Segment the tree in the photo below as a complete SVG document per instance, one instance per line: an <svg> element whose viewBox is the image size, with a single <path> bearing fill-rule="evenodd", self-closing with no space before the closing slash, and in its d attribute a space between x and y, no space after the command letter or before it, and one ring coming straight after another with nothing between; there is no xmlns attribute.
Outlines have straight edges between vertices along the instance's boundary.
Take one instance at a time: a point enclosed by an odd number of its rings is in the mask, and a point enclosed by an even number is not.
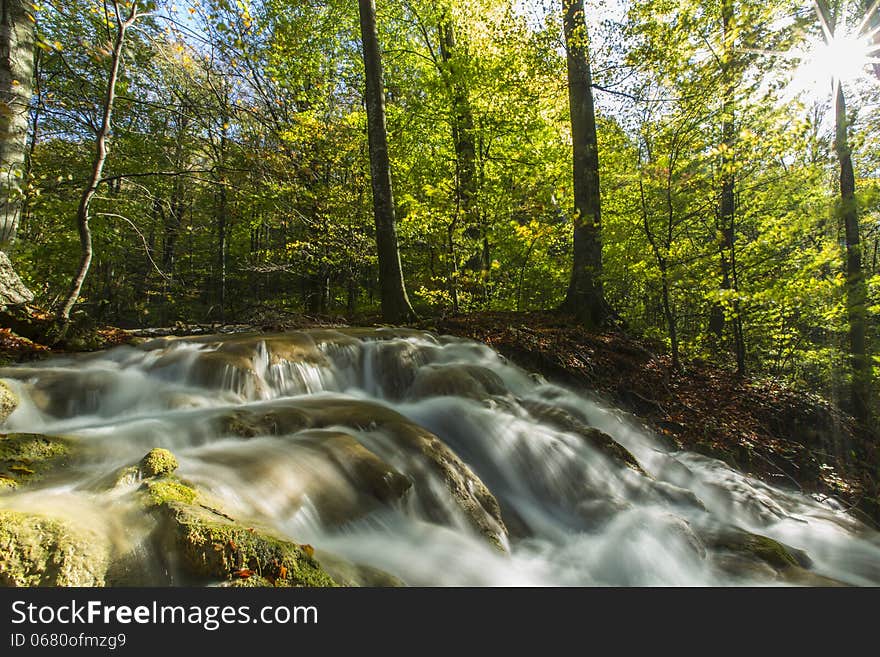
<svg viewBox="0 0 880 657"><path fill-rule="evenodd" d="M396 228L396 221L387 138L383 68L379 44L374 0L359 0L360 23L365 71L366 101L371 178L378 259L382 315L386 322L406 322L416 318L406 291L402 270Z"/></svg>
<svg viewBox="0 0 880 657"><path fill-rule="evenodd" d="M844 226L845 236L846 309L848 324L849 356L852 375L850 390L850 401L853 414L862 422L867 423L871 415L870 397L872 368L866 340L868 294L862 263L862 252L857 201L855 191L855 177L849 135L850 122L847 112L845 91L841 80L836 78L833 82L835 127L834 150L839 164L840 216ZM835 10L824 0L817 0L815 6L826 40L830 42L835 38L835 33L845 28L845 18L842 7Z"/></svg>
<svg viewBox="0 0 880 657"><path fill-rule="evenodd" d="M0 250L6 250L15 239L19 223L23 194L21 186L23 175L29 125L29 106L31 98L34 63L34 21L28 0L2 0L0 7Z"/></svg>
<svg viewBox="0 0 880 657"><path fill-rule="evenodd" d="M137 3L132 1L127 13L123 15L121 3L117 0L112 1L116 29L113 41L107 83L101 114L101 122L95 137L95 154L88 183L82 192L77 211L77 222L81 251L80 262L66 298L59 308L58 317L63 325L69 322L71 310L76 303L92 262L93 253L92 236L90 224L90 205L102 181L102 177L108 151L107 141L111 131L113 106L116 98L116 86L118 81L127 31L140 16Z"/></svg>
<svg viewBox="0 0 880 657"><path fill-rule="evenodd" d="M592 91L592 76L583 0L563 0L563 23L566 46L573 161L574 217L574 250L571 277L566 297L560 309L576 317L587 326L595 328L603 326L609 318L609 308L604 296L602 278L601 210L599 179L599 162L595 112Z"/></svg>
<svg viewBox="0 0 880 657"><path fill-rule="evenodd" d="M722 46L719 61L722 91L721 112L721 154L720 171L721 185L718 218L720 238L719 250L721 269L721 293L733 292L732 314L730 321L734 339L734 350L738 375L745 375L745 350L740 303L738 299L738 274L737 270L735 153L736 145L735 96L737 83L734 69L737 63L734 58L735 44L737 31L734 22L735 16L733 0L721 0ZM720 304L714 304L709 327L720 344L722 340L726 314Z"/></svg>

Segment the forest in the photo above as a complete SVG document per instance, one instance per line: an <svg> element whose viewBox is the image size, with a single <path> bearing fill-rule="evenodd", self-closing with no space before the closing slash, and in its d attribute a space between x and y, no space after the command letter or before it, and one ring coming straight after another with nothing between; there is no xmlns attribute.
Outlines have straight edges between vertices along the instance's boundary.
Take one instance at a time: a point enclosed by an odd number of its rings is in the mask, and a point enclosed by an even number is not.
<svg viewBox="0 0 880 657"><path fill-rule="evenodd" d="M84 363L79 383L35 371L33 361L140 340L171 364L172 334L194 340L193 351L218 348L212 371L200 359L184 375L253 399L273 399L294 377L305 391L345 391L341 351L359 341L366 389L444 440L499 498L474 526L498 545L536 525L479 457L400 400L422 399L422 388L476 400L512 393L527 414L568 432L588 433L607 457L657 478L641 448L589 415L565 406L565 423L545 408L555 397L524 403L507 360L558 383L595 390L672 442L806 494L843 497L836 510L857 511L868 525L880 520L880 334L880 10L873 0L37 0L2 0L0 40L0 323L4 344L28 344L29 356L6 347L2 372L23 402L8 422L14 431L81 431L58 418L111 414L110 385ZM461 364L460 380L433 375L461 349L441 341L441 358L408 331L448 334L490 345L503 359ZM859 553L864 568L854 576L826 564L820 576L855 584L880 582L880 551ZM310 421L301 426L285 415L291 432L349 426L366 410L348 409L345 422L322 419L329 410L296 406ZM271 335L304 328L310 337L209 343L203 334L234 334L238 327ZM344 515L338 501L317 511L324 523L316 536L354 561L347 543L327 530L327 508ZM393 563L365 561L408 583L437 583ZM169 504L149 482L170 470L138 466L156 505ZM371 354L367 330L390 331L387 352ZM731 536L697 534L710 550L733 551ZM324 369L317 389L304 369L331 359L334 384ZM265 422L251 418L249 429L223 424L234 436L261 436ZM132 438L134 455L180 445ZM357 432L357 447L403 467ZM105 401L75 401L81 384ZM235 573L257 571L247 561L235 564ZM344 339L321 332L347 326Z"/></svg>

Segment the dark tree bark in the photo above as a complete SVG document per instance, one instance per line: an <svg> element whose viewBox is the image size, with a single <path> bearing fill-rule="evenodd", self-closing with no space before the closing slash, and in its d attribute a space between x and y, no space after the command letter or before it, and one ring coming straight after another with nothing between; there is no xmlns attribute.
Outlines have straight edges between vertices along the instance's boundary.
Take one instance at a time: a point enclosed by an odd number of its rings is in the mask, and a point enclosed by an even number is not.
<svg viewBox="0 0 880 657"><path fill-rule="evenodd" d="M22 184L27 148L27 136L29 128L29 107L33 86L34 60L34 24L30 11L31 3L26 0L0 0L0 85L0 249L6 250L15 239L21 214L23 194Z"/></svg>
<svg viewBox="0 0 880 657"><path fill-rule="evenodd" d="M609 309L604 296L602 278L601 208L600 204L599 165L595 114L592 90L592 78L583 0L563 0L563 22L566 46L573 152L574 232L574 248L572 272L566 298L560 309L576 317L585 325L592 328L602 327L609 320Z"/></svg>
<svg viewBox="0 0 880 657"><path fill-rule="evenodd" d="M866 342L868 294L862 263L862 252L857 202L855 195L855 179L851 153L848 138L848 120L846 112L845 95L842 84L838 81L836 85L836 105L835 109L836 125L835 150L840 166L840 205L846 240L846 303L849 328L849 345L852 374L850 397L853 415L859 420L867 424L871 415L870 395L871 391L871 361Z"/></svg>
<svg viewBox="0 0 880 657"><path fill-rule="evenodd" d="M174 278L176 257L176 247L183 222L184 214L186 207L186 181L184 176L175 176L173 183L169 212L164 222L163 229L164 230L162 260L163 269L169 277ZM177 116L177 128L175 138L174 166L178 172L186 169L186 161L185 146L190 123L186 108Z"/></svg>
<svg viewBox="0 0 880 657"><path fill-rule="evenodd" d="M383 70L377 32L375 0L359 0L360 24L363 46L363 57L365 66L366 102L374 214L378 257L382 315L386 322L408 322L416 317L406 291L402 270L396 228L396 223L387 140Z"/></svg>
<svg viewBox="0 0 880 657"><path fill-rule="evenodd" d="M58 312L58 317L62 324L66 325L70 317L70 313L78 298L91 264L93 252L89 210L91 202L100 184L108 150L107 142L111 129L111 119L126 32L138 17L137 4L132 4L127 18L122 17L118 3L114 2L116 28L106 91L102 111L102 122L96 135L95 146L95 156L89 181L81 196L77 213L77 220L81 249L81 256L79 266L67 296Z"/></svg>

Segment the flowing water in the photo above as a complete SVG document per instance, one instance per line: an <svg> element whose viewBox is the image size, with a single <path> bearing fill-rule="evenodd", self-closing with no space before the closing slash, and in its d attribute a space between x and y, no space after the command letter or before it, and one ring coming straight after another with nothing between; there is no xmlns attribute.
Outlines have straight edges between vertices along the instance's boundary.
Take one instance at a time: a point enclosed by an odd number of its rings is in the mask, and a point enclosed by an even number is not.
<svg viewBox="0 0 880 657"><path fill-rule="evenodd" d="M109 473L136 462L152 447L168 447L180 461L178 475L221 502L228 513L346 560L384 570L411 585L700 585L814 583L826 578L854 585L880 585L880 535L847 515L839 505L770 486L699 454L672 450L629 415L515 367L485 345L413 330L309 330L281 335L163 339L89 355L0 370L22 400L1 430L71 436L82 456L60 474L23 491L0 494L0 507L65 514L109 535L117 546L144 538L126 510L125 496L140 483L102 487ZM792 547L808 570L794 578L731 546L731 537L765 535Z"/></svg>

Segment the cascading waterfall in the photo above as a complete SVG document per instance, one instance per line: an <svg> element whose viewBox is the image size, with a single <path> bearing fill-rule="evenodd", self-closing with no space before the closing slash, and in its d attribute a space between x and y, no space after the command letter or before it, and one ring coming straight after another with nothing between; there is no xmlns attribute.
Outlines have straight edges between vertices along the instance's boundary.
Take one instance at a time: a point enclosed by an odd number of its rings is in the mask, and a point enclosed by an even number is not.
<svg viewBox="0 0 880 657"><path fill-rule="evenodd" d="M354 329L301 331L289 334L159 339L76 358L61 358L0 370L21 401L1 430L69 436L79 456L61 471L29 487L0 493L0 508L62 515L106 534L119 551L141 540L148 529L132 523L127 493L140 485L136 478L117 486L101 485L110 474L137 461L154 446L170 449L180 461L178 476L219 500L230 514L270 528L275 535L314 545L320 552L385 571L411 585L734 585L841 583L857 585L880 585L880 535L849 516L839 505L765 484L702 455L672 450L628 415L515 367L483 344L416 331ZM766 536L790 548L799 565L781 568L752 548ZM145 563L144 572L152 572L162 582L161 566Z"/></svg>

